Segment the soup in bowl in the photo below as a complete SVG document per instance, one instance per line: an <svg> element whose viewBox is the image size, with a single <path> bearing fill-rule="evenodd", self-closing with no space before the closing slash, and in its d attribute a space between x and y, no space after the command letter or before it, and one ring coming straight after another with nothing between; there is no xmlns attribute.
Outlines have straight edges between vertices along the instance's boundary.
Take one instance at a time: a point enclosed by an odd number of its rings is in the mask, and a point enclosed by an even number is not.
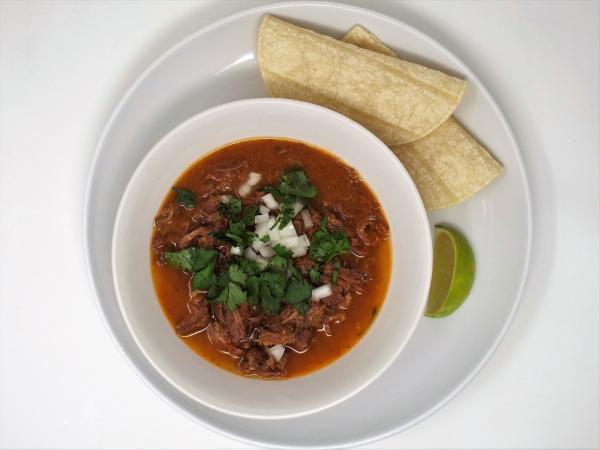
<svg viewBox="0 0 600 450"><path fill-rule="evenodd" d="M126 190L118 212L113 243L113 266L118 300L132 334L147 358L166 379L191 398L224 412L252 418L280 418L304 415L336 404L367 386L393 362L411 335L424 310L431 273L431 235L423 205L409 176L390 150L363 127L328 109L290 100L256 99L226 104L190 119L161 140L141 163Z"/></svg>

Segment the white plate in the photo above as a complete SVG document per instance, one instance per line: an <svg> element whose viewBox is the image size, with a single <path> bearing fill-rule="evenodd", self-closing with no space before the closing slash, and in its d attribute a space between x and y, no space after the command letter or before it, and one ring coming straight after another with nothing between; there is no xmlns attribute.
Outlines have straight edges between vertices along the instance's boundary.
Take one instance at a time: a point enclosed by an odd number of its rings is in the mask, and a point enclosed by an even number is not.
<svg viewBox="0 0 600 450"><path fill-rule="evenodd" d="M439 44L406 24L377 13L347 5L310 2L296 2L263 6L234 15L197 32L167 52L142 75L120 102L105 129L92 165L85 204L85 250L90 277L99 309L111 334L136 371L161 397L194 420L229 437L262 446L332 448L364 444L396 433L427 417L456 395L480 370L502 338L516 311L527 271L532 227L528 189L519 151L511 131L498 107L483 85L467 67ZM430 215L432 224L442 222L457 226L468 236L477 257L477 275L470 298L455 314L442 320L423 319L401 357L372 385L353 398L331 409L306 417L284 420L275 428L271 422L233 417L210 409L189 399L164 380L141 354L126 327L115 297L111 269L111 237L116 210L126 184L138 163L160 138L179 123L205 109L233 100L266 96L255 57L256 33L260 19L267 11L339 37L352 26L359 23L371 30L403 56L463 76L469 83L466 95L456 113L457 117L504 165L504 173L482 192L458 206Z"/></svg>

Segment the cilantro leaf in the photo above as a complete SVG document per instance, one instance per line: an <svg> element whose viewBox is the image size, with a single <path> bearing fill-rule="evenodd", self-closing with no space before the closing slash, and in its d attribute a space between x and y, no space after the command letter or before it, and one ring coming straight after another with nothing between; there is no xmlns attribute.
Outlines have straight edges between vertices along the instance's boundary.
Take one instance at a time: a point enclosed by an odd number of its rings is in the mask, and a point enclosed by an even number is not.
<svg viewBox="0 0 600 450"><path fill-rule="evenodd" d="M240 222L230 223L228 230L222 230L213 234L214 237L223 241L231 243L242 248L249 246L253 242L256 237L255 233L246 229L245 225Z"/></svg>
<svg viewBox="0 0 600 450"><path fill-rule="evenodd" d="M279 188L280 192L285 195L294 196L304 198L314 198L317 193L316 187L312 185L309 185L305 172L299 168L286 171L282 176Z"/></svg>
<svg viewBox="0 0 600 450"><path fill-rule="evenodd" d="M266 284L260 283L260 292L261 308L266 312L270 314L278 314L281 310L281 303L279 299L274 295Z"/></svg>
<svg viewBox="0 0 600 450"><path fill-rule="evenodd" d="M338 279L339 273L340 267L341 269L341 264L339 261L335 261L333 264L332 276L332 280L333 284L336 284Z"/></svg>
<svg viewBox="0 0 600 450"><path fill-rule="evenodd" d="M228 274L231 281L236 283L243 287L246 285L247 277L246 273L236 264L231 264L228 269Z"/></svg>
<svg viewBox="0 0 600 450"><path fill-rule="evenodd" d="M316 265L310 269L309 273L309 277L312 283L314 284L318 284L320 280L321 270L320 266Z"/></svg>
<svg viewBox="0 0 600 450"><path fill-rule="evenodd" d="M346 234L341 231L337 230L331 232L327 230L327 219L325 218L321 223L321 229L317 231L313 234L309 250L309 257L318 262L323 263L327 262L340 255L347 253L350 248L349 240Z"/></svg>
<svg viewBox="0 0 600 450"><path fill-rule="evenodd" d="M181 205L189 209L193 208L195 206L196 196L194 192L179 188L173 187L172 189L176 194L176 202Z"/></svg>
<svg viewBox="0 0 600 450"><path fill-rule="evenodd" d="M208 291L215 283L215 276L213 272L214 268L213 265L208 265L203 269L195 273L194 274L192 280L192 290Z"/></svg>
<svg viewBox="0 0 600 450"><path fill-rule="evenodd" d="M260 290L259 278L256 276L252 276L247 279L246 285L248 294L248 303L253 305L257 305L259 301L259 288Z"/></svg>
<svg viewBox="0 0 600 450"><path fill-rule="evenodd" d="M260 241L264 243L265 243L269 242L270 238L268 234L266 234L260 238Z"/></svg>
<svg viewBox="0 0 600 450"><path fill-rule="evenodd" d="M279 186L264 187L262 190L272 194L277 201L284 206L291 207L299 198L308 199L313 199L317 194L317 190L315 186L309 184L308 180L304 171L300 168L295 168L287 171L281 177ZM289 209L285 214L280 214L281 220L278 222L281 229L291 221ZM291 213L293 219L293 208ZM284 212L283 207L281 212Z"/></svg>
<svg viewBox="0 0 600 450"><path fill-rule="evenodd" d="M216 260L217 252L213 249L207 249L195 247L188 247L190 248L175 252L164 252L163 256L165 261L167 264L190 273L204 268L212 263Z"/></svg>
<svg viewBox="0 0 600 450"><path fill-rule="evenodd" d="M226 203L219 203L219 210L222 216L232 221L237 221L241 212L242 208L242 204L240 199L235 197L231 197Z"/></svg>
<svg viewBox="0 0 600 450"><path fill-rule="evenodd" d="M303 276L299 269L294 265L295 264L290 263L288 269L290 272L292 277L298 280L302 280L303 278Z"/></svg>
<svg viewBox="0 0 600 450"><path fill-rule="evenodd" d="M293 305L302 315L306 315L307 312L310 307L310 305L308 301L303 301L305 302L296 303Z"/></svg>
<svg viewBox="0 0 600 450"><path fill-rule="evenodd" d="M230 311L234 310L241 304L245 303L247 297L245 292L235 283L230 281L224 289L222 290L217 299L218 302L225 303L227 307Z"/></svg>
<svg viewBox="0 0 600 450"><path fill-rule="evenodd" d="M254 261L249 260L245 258L238 258L237 260L240 268L244 273L250 277L254 275L259 275L261 271L260 266Z"/></svg>
<svg viewBox="0 0 600 450"><path fill-rule="evenodd" d="M288 303L293 304L299 303L307 300L311 298L312 292L312 288L306 281L293 279L289 283L286 289L285 298Z"/></svg>
<svg viewBox="0 0 600 450"><path fill-rule="evenodd" d="M285 293L285 287L287 280L285 273L267 272L263 272L260 278L260 293L261 307L266 313L277 314L281 311L281 301Z"/></svg>
<svg viewBox="0 0 600 450"><path fill-rule="evenodd" d="M285 204L284 203L280 209L280 212L275 222L271 228L272 229L278 226L280 230L286 226L293 220L295 211L294 207Z"/></svg>
<svg viewBox="0 0 600 450"><path fill-rule="evenodd" d="M241 221L241 223L245 226L249 226L254 224L255 217L258 210L258 206L254 205L253 205L248 208L244 217Z"/></svg>
<svg viewBox="0 0 600 450"><path fill-rule="evenodd" d="M285 259L289 260L293 257L293 252L286 247L281 244L277 244L273 247L273 252L274 250L275 254Z"/></svg>
<svg viewBox="0 0 600 450"><path fill-rule="evenodd" d="M275 255L270 261L268 265L267 268L276 272L283 273L287 272L288 264L288 260L278 255Z"/></svg>

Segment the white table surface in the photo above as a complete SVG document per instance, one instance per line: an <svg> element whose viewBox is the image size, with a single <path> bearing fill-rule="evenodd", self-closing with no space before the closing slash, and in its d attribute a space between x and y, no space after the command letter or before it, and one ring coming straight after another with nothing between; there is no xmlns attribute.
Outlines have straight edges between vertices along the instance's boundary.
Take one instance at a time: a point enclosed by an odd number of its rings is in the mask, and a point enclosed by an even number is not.
<svg viewBox="0 0 600 450"><path fill-rule="evenodd" d="M245 446L205 430L165 404L138 379L108 336L92 300L82 260L82 212L84 185L96 142L108 116L125 90L154 59L181 39L207 23L260 2L16 2L0 1L0 390L0 448L241 448ZM402 434L377 443L369 448L594 448L600 446L599 429L599 164L600 2L367 2L351 1L391 15L421 29L448 47L482 79L503 108L522 148L531 183L535 225L532 269L521 308L508 335L486 368L466 390L437 414Z"/></svg>

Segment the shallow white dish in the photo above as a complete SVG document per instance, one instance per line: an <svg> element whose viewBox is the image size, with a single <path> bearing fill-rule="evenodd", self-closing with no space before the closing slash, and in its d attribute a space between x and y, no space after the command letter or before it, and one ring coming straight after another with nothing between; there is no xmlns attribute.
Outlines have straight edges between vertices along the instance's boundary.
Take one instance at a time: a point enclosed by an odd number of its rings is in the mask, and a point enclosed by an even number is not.
<svg viewBox="0 0 600 450"><path fill-rule="evenodd" d="M134 369L153 390L170 404L190 418L219 433L261 447L302 448L339 448L364 444L402 431L436 411L465 387L481 369L503 337L517 309L528 266L532 227L528 188L519 150L509 126L491 96L473 73L451 53L426 35L399 21L371 11L346 5L315 2L290 2L258 7L227 18L197 32L166 53L144 73L121 100L104 131L91 168L85 204L85 239L86 259L97 305L111 335ZM205 109L236 99L266 96L254 54L256 33L260 19L266 13L278 14L340 37L356 22L366 26L402 55L458 74L468 79L467 93L455 115L501 160L505 169L500 178L467 202L429 216L432 223L445 222L456 226L466 233L475 250L478 266L476 281L469 299L455 314L442 320L423 319L402 354L378 380L360 393L339 405L319 413L295 419L285 419L275 428L272 422L239 418L217 412L190 399L165 381L139 350L125 324L116 300L111 271L111 251L112 229L119 200L135 168L151 147L177 124Z"/></svg>
<svg viewBox="0 0 600 450"><path fill-rule="evenodd" d="M369 131L347 118L330 110L304 102L268 98L243 100L222 105L199 114L180 125L158 142L136 169L126 189L117 214L113 239L113 274L118 301L127 324L141 350L156 369L175 387L197 401L220 411L247 418L278 419L294 417L316 412L339 403L365 388L387 369L407 343L424 311L429 288L432 266L432 245L429 224L421 199L408 173L389 149ZM328 366L304 376L280 381L268 381L235 375L219 368L199 357L177 337L162 312L153 289L150 271L149 252L153 220L166 194L177 179L193 162L225 144L254 137L279 137L306 142L331 152L357 170L375 192L388 220L392 245L392 270L386 298L376 320L365 335L350 351Z"/></svg>

